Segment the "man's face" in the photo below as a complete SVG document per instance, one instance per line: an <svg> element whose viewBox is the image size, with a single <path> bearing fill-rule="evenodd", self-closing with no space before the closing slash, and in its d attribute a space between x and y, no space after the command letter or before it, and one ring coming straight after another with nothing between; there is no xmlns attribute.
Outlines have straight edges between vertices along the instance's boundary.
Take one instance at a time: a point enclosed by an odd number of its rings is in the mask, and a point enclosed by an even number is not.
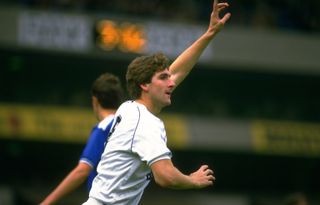
<svg viewBox="0 0 320 205"><path fill-rule="evenodd" d="M171 79L171 75L168 69L165 69L154 74L152 78L150 83L148 85L148 93L154 105L159 107L161 108L167 106L171 104L171 95L175 85L174 81Z"/></svg>

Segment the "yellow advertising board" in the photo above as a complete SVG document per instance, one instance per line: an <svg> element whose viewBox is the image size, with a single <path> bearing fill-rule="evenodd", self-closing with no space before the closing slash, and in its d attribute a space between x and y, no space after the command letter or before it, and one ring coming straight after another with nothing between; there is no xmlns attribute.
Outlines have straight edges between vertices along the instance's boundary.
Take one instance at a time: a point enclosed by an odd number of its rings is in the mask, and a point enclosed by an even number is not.
<svg viewBox="0 0 320 205"><path fill-rule="evenodd" d="M185 118L179 115L162 115L161 118L163 120L165 125L168 138L168 145L169 147L173 147L177 149L183 149L187 147L189 142L188 140L189 138L187 126L187 121L186 123Z"/></svg>
<svg viewBox="0 0 320 205"><path fill-rule="evenodd" d="M50 141L77 142L82 143L86 141L93 126L97 122L94 117L93 112L89 109L82 108L38 106L10 105L0 104L0 135L2 138L21 139L31 140Z"/></svg>
<svg viewBox="0 0 320 205"><path fill-rule="evenodd" d="M262 120L260 121L256 121L253 123L252 130L253 142L254 150L261 153L274 154L288 155L305 156L320 156L320 124L314 123L293 122L277 121L272 121Z"/></svg>
<svg viewBox="0 0 320 205"><path fill-rule="evenodd" d="M91 109L87 108L64 107L42 106L16 105L0 104L0 138L43 141L64 142L85 143L90 133L92 128L97 122ZM182 117L175 115L165 115L160 117L165 121L168 138L168 144L170 147L181 148L185 147L187 143L187 133L186 124Z"/></svg>

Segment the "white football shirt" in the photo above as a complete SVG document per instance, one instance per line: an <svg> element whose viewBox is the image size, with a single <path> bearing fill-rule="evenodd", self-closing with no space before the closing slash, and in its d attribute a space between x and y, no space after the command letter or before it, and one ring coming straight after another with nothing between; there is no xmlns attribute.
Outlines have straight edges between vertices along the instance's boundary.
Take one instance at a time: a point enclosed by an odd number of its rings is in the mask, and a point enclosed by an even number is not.
<svg viewBox="0 0 320 205"><path fill-rule="evenodd" d="M134 101L127 101L120 106L115 115L115 119L111 131L111 135L109 138L97 169L98 173L94 180L89 196L90 197L100 201L105 204L120 205L133 205L138 204L145 188L148 184L151 178L151 172L150 165L158 160L171 158L171 152L167 146L167 138L163 122L157 117L148 111L145 106Z"/></svg>

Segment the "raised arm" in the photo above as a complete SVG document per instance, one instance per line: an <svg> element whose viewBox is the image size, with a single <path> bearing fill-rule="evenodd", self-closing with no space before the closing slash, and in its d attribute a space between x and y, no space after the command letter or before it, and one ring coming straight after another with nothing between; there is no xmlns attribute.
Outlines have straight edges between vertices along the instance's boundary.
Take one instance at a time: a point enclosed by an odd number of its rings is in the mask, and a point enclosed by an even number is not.
<svg viewBox="0 0 320 205"><path fill-rule="evenodd" d="M227 22L231 15L230 13L225 14L222 18L218 17L221 11L229 6L228 3L218 3L218 0L214 0L213 5L213 9L210 18L210 22L207 31L189 47L183 52L178 57L170 66L171 77L175 82L177 87L189 73L194 66L205 49L214 37L223 27L226 22Z"/></svg>

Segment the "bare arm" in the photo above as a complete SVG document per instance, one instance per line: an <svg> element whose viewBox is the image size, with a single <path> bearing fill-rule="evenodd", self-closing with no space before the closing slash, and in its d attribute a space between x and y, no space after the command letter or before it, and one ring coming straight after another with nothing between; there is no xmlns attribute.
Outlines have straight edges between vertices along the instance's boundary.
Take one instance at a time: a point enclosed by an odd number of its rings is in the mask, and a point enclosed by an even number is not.
<svg viewBox="0 0 320 205"><path fill-rule="evenodd" d="M64 179L45 199L45 200L40 203L40 205L50 205L55 204L65 196L73 191L81 185L87 178L89 174L92 169L92 167L85 163L80 162Z"/></svg>
<svg viewBox="0 0 320 205"><path fill-rule="evenodd" d="M231 15L230 13L225 14L221 20L219 16L220 11L221 11L229 6L228 3L218 3L218 0L214 0L213 5L213 10L210 17L210 22L207 31L189 47L171 64L169 69L171 73L171 76L177 87L189 73L194 66L205 49L214 37L223 27L226 22L227 22Z"/></svg>
<svg viewBox="0 0 320 205"><path fill-rule="evenodd" d="M173 164L171 160L160 160L152 164L151 167L156 183L163 187L175 189L197 189L206 187L212 185L215 178L213 175L213 171L206 165L201 166L197 171L189 175L186 175L180 172Z"/></svg>

